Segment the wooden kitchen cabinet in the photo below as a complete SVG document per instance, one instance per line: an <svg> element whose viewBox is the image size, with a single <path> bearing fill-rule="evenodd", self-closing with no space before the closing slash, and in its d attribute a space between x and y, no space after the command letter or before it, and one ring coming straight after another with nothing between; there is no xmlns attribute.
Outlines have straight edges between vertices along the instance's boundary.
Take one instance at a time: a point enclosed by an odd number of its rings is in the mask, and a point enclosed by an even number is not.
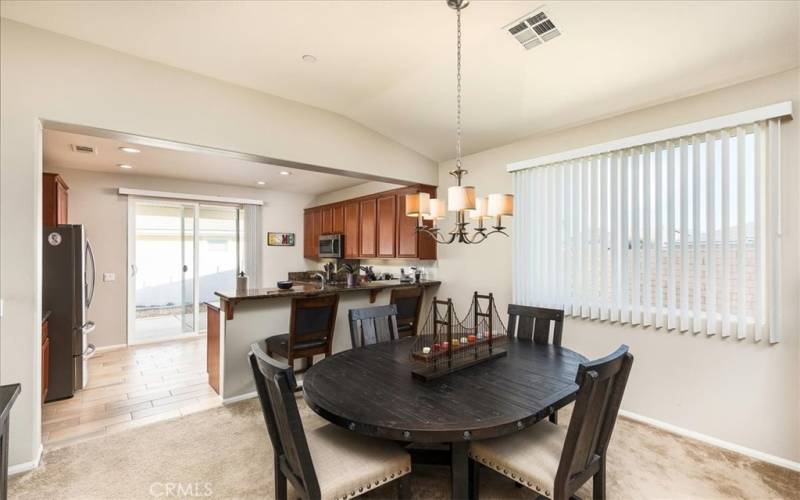
<svg viewBox="0 0 800 500"><path fill-rule="evenodd" d="M340 204L333 207L332 210L332 232L335 234L344 234L344 205Z"/></svg>
<svg viewBox="0 0 800 500"><path fill-rule="evenodd" d="M343 223L344 245L344 257L353 259L359 257L360 217L359 202L351 202L343 204Z"/></svg>
<svg viewBox="0 0 800 500"><path fill-rule="evenodd" d="M395 257L397 213L396 206L397 195L391 193L390 195L378 197L376 201L377 213L377 257L382 258L391 258Z"/></svg>
<svg viewBox="0 0 800 500"><path fill-rule="evenodd" d="M321 210L307 210L304 214L304 257L309 258L318 258L318 243L321 232L322 224L322 215Z"/></svg>
<svg viewBox="0 0 800 500"><path fill-rule="evenodd" d="M45 227L68 223L68 190L69 188L60 175L53 173L44 173L42 189L43 191L43 224Z"/></svg>
<svg viewBox="0 0 800 500"><path fill-rule="evenodd" d="M384 192L323 206L306 209L304 216L304 257L315 259L319 257L317 245L320 234L344 234L344 258L350 259L369 258L393 258L436 259L436 242L426 235L418 235L416 231L417 219L405 216L405 195L420 192L427 192L432 198L436 196L436 187L419 185ZM424 225L431 226L431 221L425 221Z"/></svg>
<svg viewBox="0 0 800 500"><path fill-rule="evenodd" d="M360 202L360 223L359 256L363 258L376 257L377 251L376 245L377 215L377 204L375 198L364 200Z"/></svg>
<svg viewBox="0 0 800 500"><path fill-rule="evenodd" d="M333 233L333 207L326 207L321 209L321 229L320 234L329 234Z"/></svg>
<svg viewBox="0 0 800 500"><path fill-rule="evenodd" d="M418 234L416 230L418 219L414 217L409 217L405 215L405 195L420 192L427 192L432 198L436 198L436 188L432 187L424 186L419 188L411 188L399 191L397 195L398 202L397 229L397 245L396 256L399 258L408 258L427 259L432 260L436 259L436 243L433 238L424 234ZM432 226L432 221L423 221L423 224L428 227Z"/></svg>
<svg viewBox="0 0 800 500"><path fill-rule="evenodd" d="M208 383L218 395L220 393L220 309L213 303L206 303L207 311L207 354L206 352Z"/></svg>

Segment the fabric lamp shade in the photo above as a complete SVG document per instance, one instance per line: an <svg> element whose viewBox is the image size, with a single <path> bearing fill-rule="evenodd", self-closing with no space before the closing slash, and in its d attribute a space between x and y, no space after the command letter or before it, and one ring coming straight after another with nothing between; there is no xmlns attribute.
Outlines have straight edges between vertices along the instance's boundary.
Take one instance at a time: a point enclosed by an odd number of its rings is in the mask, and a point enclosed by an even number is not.
<svg viewBox="0 0 800 500"><path fill-rule="evenodd" d="M488 207L487 211L489 216L493 217L500 216L509 216L513 215L513 194L508 194L497 193L488 195Z"/></svg>
<svg viewBox="0 0 800 500"><path fill-rule="evenodd" d="M476 210L471 210L469 215L471 219L479 220L484 219L489 219L490 217L488 214L488 201L487 197L476 198Z"/></svg>
<svg viewBox="0 0 800 500"><path fill-rule="evenodd" d="M406 216L416 217L428 215L430 212L430 195L427 193L416 193L414 194L409 194L405 196L406 208Z"/></svg>
<svg viewBox="0 0 800 500"><path fill-rule="evenodd" d="M474 186L453 186L448 188L448 211L474 210L476 207L476 199Z"/></svg>
<svg viewBox="0 0 800 500"><path fill-rule="evenodd" d="M425 217L426 219L433 220L440 220L446 218L446 208L445 201L433 198L434 199L430 199L430 212Z"/></svg>

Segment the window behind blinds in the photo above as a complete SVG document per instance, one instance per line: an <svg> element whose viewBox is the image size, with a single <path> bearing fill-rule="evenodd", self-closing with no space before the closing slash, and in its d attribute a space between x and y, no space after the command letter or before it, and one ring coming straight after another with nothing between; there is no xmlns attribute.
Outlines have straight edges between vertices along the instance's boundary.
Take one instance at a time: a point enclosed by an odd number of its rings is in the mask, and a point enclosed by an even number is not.
<svg viewBox="0 0 800 500"><path fill-rule="evenodd" d="M780 119L771 119L542 165L513 172L515 198L514 239L514 297L515 303L562 308L571 316L740 338L779 340L777 291L779 287L779 194Z"/></svg>

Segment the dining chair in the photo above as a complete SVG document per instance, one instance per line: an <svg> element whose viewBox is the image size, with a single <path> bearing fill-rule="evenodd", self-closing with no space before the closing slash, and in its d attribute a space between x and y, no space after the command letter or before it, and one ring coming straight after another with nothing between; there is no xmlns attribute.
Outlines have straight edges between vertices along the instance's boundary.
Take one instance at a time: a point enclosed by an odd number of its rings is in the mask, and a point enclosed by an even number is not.
<svg viewBox="0 0 800 500"><path fill-rule="evenodd" d="M555 309L508 304L508 316L509 314L507 333L509 337L516 337L520 339L533 340L535 344L561 346L564 315L564 311L560 309ZM557 410L552 412L549 417L550 421L557 424L558 420ZM551 323L553 332L552 341L550 339Z"/></svg>
<svg viewBox="0 0 800 500"><path fill-rule="evenodd" d="M424 290L421 286L392 289L390 297L390 304L397 305L397 318L398 330L401 338L409 336L416 336L418 332L418 325Z"/></svg>
<svg viewBox="0 0 800 500"><path fill-rule="evenodd" d="M388 305L370 307L348 310L349 322L352 347L356 348L374 344L381 342L397 340L399 337L398 333L397 314L397 306L393 304Z"/></svg>
<svg viewBox="0 0 800 500"><path fill-rule="evenodd" d="M555 500L567 500L589 479L593 479L593 499L605 499L606 454L633 360L625 344L606 357L579 366L575 381L579 386L574 410L568 428L547 421L539 422L518 433L492 439L472 442L470 446L472 485L477 494L480 466L486 466L539 493Z"/></svg>
<svg viewBox="0 0 800 500"><path fill-rule="evenodd" d="M293 367L295 359L306 359L306 369L313 365L313 356L321 354L326 357L331 354L339 297L338 293L324 296L308 298L292 298L289 333L272 336L266 339L267 354L271 357L277 355L286 359L289 366Z"/></svg>
<svg viewBox="0 0 800 500"><path fill-rule="evenodd" d="M508 304L508 311L509 317L507 331L509 337L531 340L538 344L550 344L561 346L564 315L564 311L560 309L555 309ZM550 337L551 323L553 332L552 341Z"/></svg>
<svg viewBox="0 0 800 500"><path fill-rule="evenodd" d="M330 424L306 431L303 427L294 393L298 387L292 368L269 357L261 349L258 343L253 343L249 358L270 441L273 447L275 499L287 500L287 479L302 498L307 500L330 499L350 499L399 479L398 498L408 498L408 475L411 471L410 455L394 443L364 436Z"/></svg>

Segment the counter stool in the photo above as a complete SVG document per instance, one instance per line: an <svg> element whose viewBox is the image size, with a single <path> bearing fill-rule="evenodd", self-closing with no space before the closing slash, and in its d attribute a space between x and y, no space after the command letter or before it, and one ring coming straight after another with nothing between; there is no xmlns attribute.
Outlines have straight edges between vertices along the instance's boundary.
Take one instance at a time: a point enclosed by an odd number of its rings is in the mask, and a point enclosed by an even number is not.
<svg viewBox="0 0 800 500"><path fill-rule="evenodd" d="M419 286L406 288L397 288L391 290L390 303L396 305L397 309L397 324L399 337L416 336L418 331L418 323L422 304L423 292L423 288Z"/></svg>
<svg viewBox="0 0 800 500"><path fill-rule="evenodd" d="M286 359L288 366L293 367L294 359L305 358L307 363L303 371L313 365L313 355L322 354L327 357L331 352L339 298L338 294L308 298L294 298L292 302L289 333L272 336L266 339L266 347L268 356L272 357L276 355Z"/></svg>

